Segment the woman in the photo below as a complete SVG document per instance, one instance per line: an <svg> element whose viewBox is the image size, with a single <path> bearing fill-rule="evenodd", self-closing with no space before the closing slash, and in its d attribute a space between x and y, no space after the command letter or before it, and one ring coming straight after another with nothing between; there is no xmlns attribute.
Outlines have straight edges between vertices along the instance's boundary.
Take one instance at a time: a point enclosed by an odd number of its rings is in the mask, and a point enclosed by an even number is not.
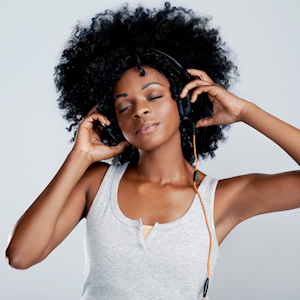
<svg viewBox="0 0 300 300"><path fill-rule="evenodd" d="M207 28L207 20L194 17L191 11L172 8L167 3L165 9L157 12L147 12L140 8L133 13L124 8L119 12L96 16L90 28L79 28L62 57L60 65L56 69L56 84L61 93L60 107L67 110L66 118L74 122L71 127L80 123L73 149L55 178L22 217L17 225L7 253L11 266L23 269L41 261L60 243L83 217L87 217L87 272L82 298L87 299L94 297L131 299L135 298L192 299L202 297L206 276L210 277L218 255L218 246L235 226L249 217L263 213L299 207L299 171L272 175L246 175L218 181L198 171L195 184L203 199L204 211L193 187L193 149L191 120L196 121L196 147L200 157L212 156L219 141L224 139L223 130L225 125L242 121L263 133L277 143L299 164L299 130L275 118L251 103L234 96L225 90L229 85L235 67L228 57L228 50L224 48L216 30ZM180 117L175 99L184 98L191 90L192 116L188 118ZM176 58L194 78L184 86L184 75L172 57ZM107 164L98 162L114 157L115 164L108 168ZM100 123L112 128L113 139ZM116 147L114 139L122 142ZM208 217L206 225L204 210Z"/></svg>

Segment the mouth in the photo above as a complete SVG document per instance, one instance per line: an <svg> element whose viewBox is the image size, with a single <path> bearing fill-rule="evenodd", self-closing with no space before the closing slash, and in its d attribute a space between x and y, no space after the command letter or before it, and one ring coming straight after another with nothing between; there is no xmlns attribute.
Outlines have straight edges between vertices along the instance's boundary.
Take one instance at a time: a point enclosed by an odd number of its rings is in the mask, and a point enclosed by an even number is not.
<svg viewBox="0 0 300 300"><path fill-rule="evenodd" d="M151 133L156 130L159 124L160 123L149 122L147 122L138 127L137 131L136 132L137 135L146 135L150 133Z"/></svg>

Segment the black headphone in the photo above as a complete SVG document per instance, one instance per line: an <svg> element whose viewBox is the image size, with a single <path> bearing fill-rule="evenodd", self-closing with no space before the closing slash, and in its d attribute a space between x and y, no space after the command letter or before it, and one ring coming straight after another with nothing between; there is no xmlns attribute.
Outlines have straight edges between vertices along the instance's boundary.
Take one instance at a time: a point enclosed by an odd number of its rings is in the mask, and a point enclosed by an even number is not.
<svg viewBox="0 0 300 300"><path fill-rule="evenodd" d="M176 99L178 106L179 114L181 118L192 121L193 131L195 134L195 124L192 120L192 117L191 102L190 102L192 91L189 91L186 96L187 97L181 98L179 96L184 86L188 83L194 79L195 78L191 75L189 73L183 66L172 57L169 55L153 47L151 47L151 49L158 53L159 53L167 57L173 62L177 65L180 70L182 75L180 84L179 85L176 92L177 99ZM120 142L113 134L112 130L108 127L101 123L102 127L100 130L108 133L108 134L117 144ZM145 75L145 72L141 66L141 63L138 56L136 54L136 56L138 63L139 69L142 69L142 74ZM99 125L98 122L97 125Z"/></svg>
<svg viewBox="0 0 300 300"><path fill-rule="evenodd" d="M179 96L184 86L188 83L194 79L195 78L191 75L189 73L183 66L172 57L169 55L155 48L151 47L153 50L167 57L178 66L182 74L181 82L180 83L178 87L177 94L177 101L179 112L180 117L187 118L185 119L191 118L192 113L191 108L191 103L190 101L192 92L190 90L187 94L185 98L180 98Z"/></svg>

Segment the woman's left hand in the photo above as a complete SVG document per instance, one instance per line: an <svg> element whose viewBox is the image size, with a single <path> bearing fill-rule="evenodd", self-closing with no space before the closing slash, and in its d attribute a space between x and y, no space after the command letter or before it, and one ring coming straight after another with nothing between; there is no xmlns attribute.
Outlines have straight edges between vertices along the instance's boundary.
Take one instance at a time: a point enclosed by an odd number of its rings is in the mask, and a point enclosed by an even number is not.
<svg viewBox="0 0 300 300"><path fill-rule="evenodd" d="M184 98L190 90L194 89L191 96L191 101L192 103L196 101L199 94L204 92L208 93L208 96L213 105L213 115L209 117L201 119L196 123L196 127L204 127L214 125L220 125L231 124L242 120L242 115L245 110L246 106L249 102L235 96L223 88L221 85L214 83L212 79L203 71L195 69L188 69L187 71L194 77L198 78L188 83L183 89L180 95L181 98Z"/></svg>

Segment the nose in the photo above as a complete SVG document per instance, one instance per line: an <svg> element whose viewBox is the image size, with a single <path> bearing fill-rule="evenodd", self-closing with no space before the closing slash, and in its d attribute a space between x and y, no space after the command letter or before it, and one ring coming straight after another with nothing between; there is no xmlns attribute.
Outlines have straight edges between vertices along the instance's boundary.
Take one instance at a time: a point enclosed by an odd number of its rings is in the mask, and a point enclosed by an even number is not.
<svg viewBox="0 0 300 300"><path fill-rule="evenodd" d="M141 118L142 116L151 112L151 108L146 101L138 101L135 105L134 115L133 113L134 118Z"/></svg>

